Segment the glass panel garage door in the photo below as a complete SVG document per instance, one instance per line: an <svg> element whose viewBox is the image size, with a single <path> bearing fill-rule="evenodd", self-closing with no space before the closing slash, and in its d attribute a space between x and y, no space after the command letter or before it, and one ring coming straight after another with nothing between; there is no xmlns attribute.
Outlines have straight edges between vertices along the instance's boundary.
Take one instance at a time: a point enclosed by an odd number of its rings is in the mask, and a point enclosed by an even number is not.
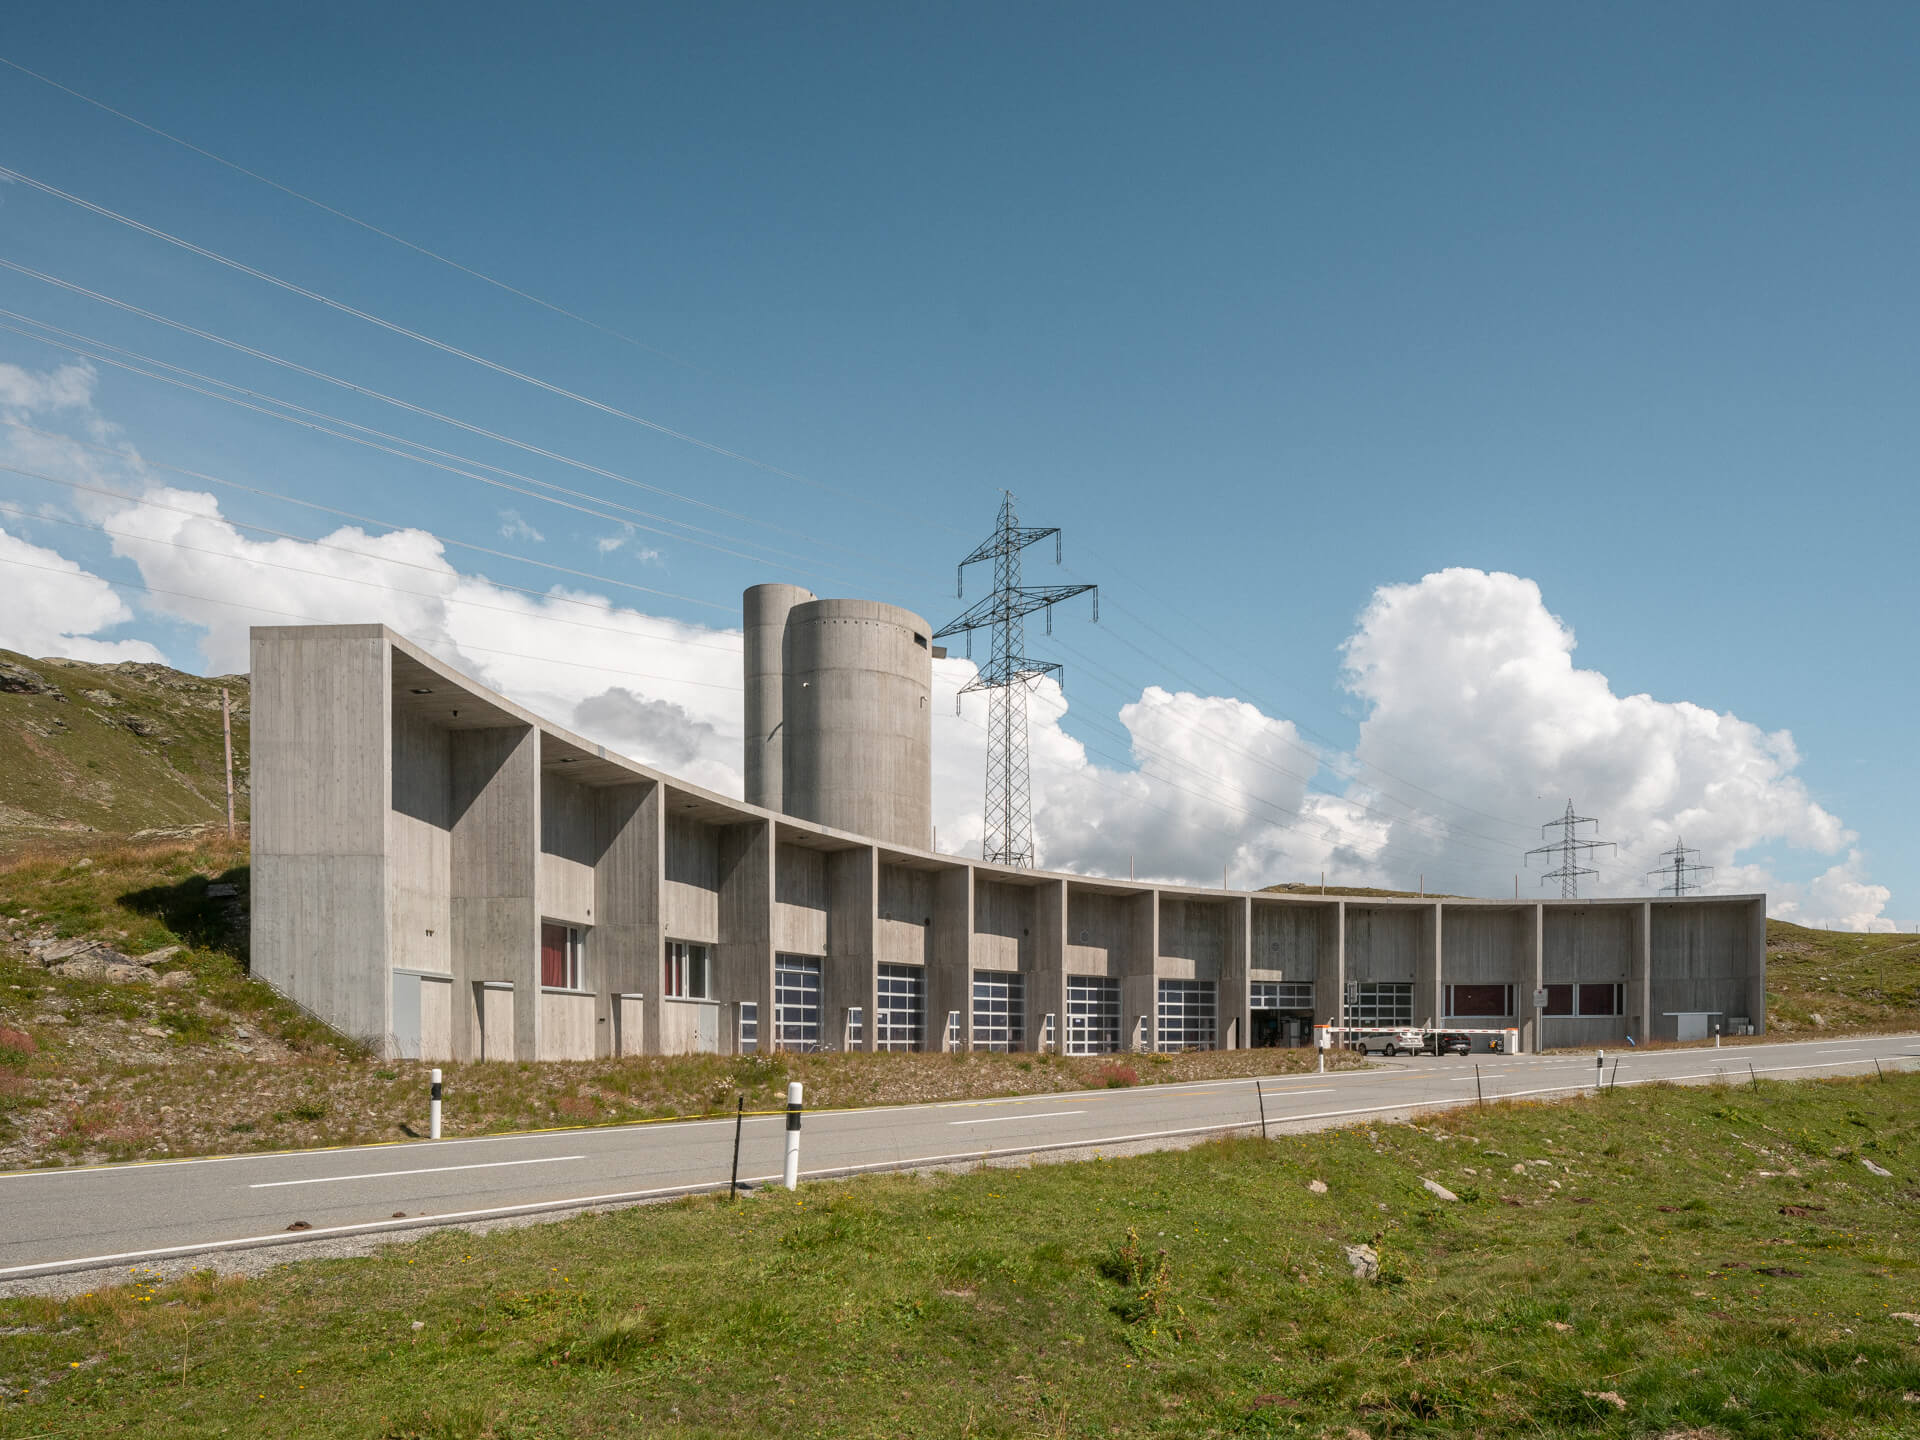
<svg viewBox="0 0 1920 1440"><path fill-rule="evenodd" d="M925 1002L925 971L919 966L882 965L878 967L876 1015L875 1049L883 1051L916 1051L922 1048Z"/></svg>
<svg viewBox="0 0 1920 1440"><path fill-rule="evenodd" d="M1314 982L1266 982L1256 981L1251 983L1251 1009L1289 1009L1312 1010L1314 1002Z"/></svg>
<svg viewBox="0 0 1920 1440"><path fill-rule="evenodd" d="M1410 1028L1413 1023L1413 986L1411 982L1352 982L1347 987L1345 1024L1350 1027L1369 1029Z"/></svg>
<svg viewBox="0 0 1920 1440"><path fill-rule="evenodd" d="M974 971L973 976L973 1045L975 1049L1003 1052L1020 1050L1024 1043L1024 977L1014 972Z"/></svg>
<svg viewBox="0 0 1920 1440"><path fill-rule="evenodd" d="M1216 991L1214 982L1162 978L1158 983L1157 1028L1156 1048L1164 1053L1214 1048L1216 1041Z"/></svg>
<svg viewBox="0 0 1920 1440"><path fill-rule="evenodd" d="M1120 996L1118 979L1104 977L1073 976L1068 978L1066 1053L1084 1055L1115 1053L1120 1049Z"/></svg>
<svg viewBox="0 0 1920 1440"><path fill-rule="evenodd" d="M821 963L820 958L781 954L776 956L774 978L774 1042L777 1049L809 1052L818 1050L821 1038Z"/></svg>

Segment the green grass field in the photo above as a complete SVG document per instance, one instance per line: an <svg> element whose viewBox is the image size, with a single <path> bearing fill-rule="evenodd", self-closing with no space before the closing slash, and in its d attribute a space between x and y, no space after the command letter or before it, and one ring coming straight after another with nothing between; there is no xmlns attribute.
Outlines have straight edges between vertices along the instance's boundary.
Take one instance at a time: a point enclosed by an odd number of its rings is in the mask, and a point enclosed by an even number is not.
<svg viewBox="0 0 1920 1440"><path fill-rule="evenodd" d="M1088 1163L812 1186L737 1203L705 1198L476 1237L447 1231L361 1259L294 1264L262 1278L139 1283L78 1298L0 1301L0 1435L424 1437L703 1436L1518 1435L1890 1436L1920 1433L1920 1303L1913 1168L1920 1153L1920 1076L1708 1089L1641 1087L1559 1103L1451 1113L1435 1120ZM1375 1245L1381 1278L1354 1279L1345 1251ZM1421 1187L1429 1177L1461 1196L1448 1204Z"/></svg>

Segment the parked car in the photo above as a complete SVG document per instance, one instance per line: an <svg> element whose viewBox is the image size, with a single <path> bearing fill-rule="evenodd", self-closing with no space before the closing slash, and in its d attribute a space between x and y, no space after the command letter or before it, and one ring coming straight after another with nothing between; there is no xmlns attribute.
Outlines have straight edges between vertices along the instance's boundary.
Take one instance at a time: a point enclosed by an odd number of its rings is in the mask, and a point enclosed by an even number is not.
<svg viewBox="0 0 1920 1440"><path fill-rule="evenodd" d="M1351 1048L1369 1054L1380 1054L1391 1057L1404 1053L1419 1053L1425 1045L1423 1033L1418 1030L1407 1029L1366 1033L1358 1036L1350 1044Z"/></svg>
<svg viewBox="0 0 1920 1440"><path fill-rule="evenodd" d="M1427 1032L1422 1048L1424 1052L1436 1055L1451 1054L1465 1056L1471 1054L1472 1046L1470 1037L1460 1032Z"/></svg>

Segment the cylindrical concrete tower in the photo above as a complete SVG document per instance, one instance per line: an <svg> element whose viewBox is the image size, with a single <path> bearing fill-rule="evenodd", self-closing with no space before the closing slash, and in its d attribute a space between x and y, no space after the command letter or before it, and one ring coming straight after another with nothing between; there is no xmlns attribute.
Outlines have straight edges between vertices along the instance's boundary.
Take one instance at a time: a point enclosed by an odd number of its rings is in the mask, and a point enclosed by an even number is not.
<svg viewBox="0 0 1920 1440"><path fill-rule="evenodd" d="M784 653L789 613L795 606L815 600L811 591L785 584L763 584L746 589L743 598L744 647L744 746L745 798L751 804L778 811L785 811L783 779L784 717Z"/></svg>
<svg viewBox="0 0 1920 1440"><path fill-rule="evenodd" d="M932 848L930 627L920 617L894 606L860 600L826 599L794 604L787 616L783 682L783 810L788 814L905 847Z"/></svg>

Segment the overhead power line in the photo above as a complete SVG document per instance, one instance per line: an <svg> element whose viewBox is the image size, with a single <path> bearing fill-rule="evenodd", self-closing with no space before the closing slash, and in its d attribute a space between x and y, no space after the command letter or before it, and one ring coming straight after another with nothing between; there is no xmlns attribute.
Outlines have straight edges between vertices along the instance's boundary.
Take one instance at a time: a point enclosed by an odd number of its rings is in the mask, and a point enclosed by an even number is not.
<svg viewBox="0 0 1920 1440"><path fill-rule="evenodd" d="M142 456L136 459L110 447L41 429L7 417L0 417L0 422L15 429L186 478L290 504L359 523L379 526L389 531L410 531L423 534L442 544L594 582L730 613L733 607L694 597L444 536L423 526L384 520L320 504L266 488L248 485L188 468L170 465ZM145 498L9 466L0 466L15 473L74 488L92 490L141 503L154 503ZM237 526L243 524L222 515L222 519ZM550 593L527 590L531 594ZM242 526L262 530L266 527Z"/></svg>
<svg viewBox="0 0 1920 1440"><path fill-rule="evenodd" d="M155 227L11 168L0 165L0 176L250 277L455 358L612 417L776 476L879 509L920 524L951 530L920 515L846 492L829 484L564 387L352 305Z"/></svg>
<svg viewBox="0 0 1920 1440"><path fill-rule="evenodd" d="M782 534L910 574L912 570L790 527L594 464L406 400L376 388L323 371L0 256L0 267L174 330L412 414L658 496ZM160 360L123 349L17 312L0 311L30 324L216 384L389 439L401 438L319 412ZM408 438L401 443L508 474L512 472L436 449ZM650 516L697 533L721 534L662 516ZM761 545L772 553L802 558Z"/></svg>
<svg viewBox="0 0 1920 1440"><path fill-rule="evenodd" d="M301 202L495 288L688 369L709 373L686 359L433 250L260 173L0 55L0 63L69 96Z"/></svg>
<svg viewBox="0 0 1920 1440"><path fill-rule="evenodd" d="M714 535L776 555L792 554L757 542L662 517L588 492L580 491L299 405L294 402L99 341L65 339L74 333L28 317L26 323L64 338L55 339L0 321L0 329L147 378L379 452L610 523L654 534L747 561L805 576L829 572L822 568L808 569L736 550L698 536ZM135 357L143 363L206 382L202 386L111 357L116 354ZM660 530L646 519L679 526L680 530ZM516 484L494 477L504 475L525 484ZM14 312L0 308L0 315L20 317ZM432 456L442 456L459 464L443 463ZM394 444L383 444L364 436L375 436ZM361 432L355 436L333 426Z"/></svg>

